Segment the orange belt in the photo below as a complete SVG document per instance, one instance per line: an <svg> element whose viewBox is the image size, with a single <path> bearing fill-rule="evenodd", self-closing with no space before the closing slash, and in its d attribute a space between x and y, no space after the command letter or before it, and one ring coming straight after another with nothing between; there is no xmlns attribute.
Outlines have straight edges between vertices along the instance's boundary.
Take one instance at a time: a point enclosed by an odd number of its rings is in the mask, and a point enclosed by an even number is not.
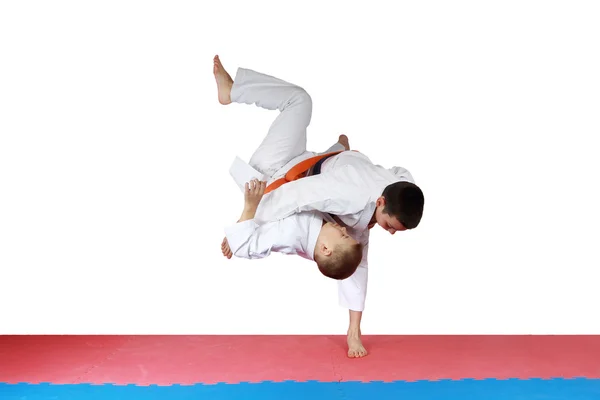
<svg viewBox="0 0 600 400"><path fill-rule="evenodd" d="M285 183L293 181L305 177L309 169L312 167L323 158L335 155L340 153L343 151L336 151L312 157L308 159L302 161L294 166L286 173L284 177L277 179L267 186L264 193L266 194L276 189Z"/></svg>

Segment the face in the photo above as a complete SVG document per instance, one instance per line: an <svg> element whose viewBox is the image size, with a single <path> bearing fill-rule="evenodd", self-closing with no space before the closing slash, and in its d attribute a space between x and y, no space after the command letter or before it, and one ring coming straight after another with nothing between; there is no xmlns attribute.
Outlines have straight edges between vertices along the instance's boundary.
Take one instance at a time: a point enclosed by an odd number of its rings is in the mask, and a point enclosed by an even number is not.
<svg viewBox="0 0 600 400"><path fill-rule="evenodd" d="M375 219L376 220L369 225L369 229L373 227L376 223L391 234L393 235L398 231L405 231L406 229L401 222L399 222L397 218L383 212L385 205L385 198L383 197L379 197L376 203Z"/></svg>
<svg viewBox="0 0 600 400"><path fill-rule="evenodd" d="M323 225L319 238L321 250L326 253L338 245L353 245L359 243L348 234L346 228L339 225L335 223L328 222Z"/></svg>

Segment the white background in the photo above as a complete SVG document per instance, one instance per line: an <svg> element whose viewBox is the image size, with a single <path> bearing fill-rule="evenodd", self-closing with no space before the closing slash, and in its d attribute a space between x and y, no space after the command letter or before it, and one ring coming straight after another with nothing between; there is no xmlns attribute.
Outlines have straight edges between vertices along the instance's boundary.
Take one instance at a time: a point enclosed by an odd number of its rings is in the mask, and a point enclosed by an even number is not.
<svg viewBox="0 0 600 400"><path fill-rule="evenodd" d="M347 328L347 311L338 306L336 283L321 276L311 263L296 256L273 255L267 260L224 259L219 250L224 226L238 219L244 200L227 171L236 154L247 161L278 112L245 105L220 106L212 70L212 57L218 53L233 77L237 67L250 68L298 84L310 92L314 103L308 150L324 151L344 132L354 148L366 153L377 165L407 167L426 194L425 215L418 230L390 235L377 226L371 233L369 289L363 323L363 334L454 333L599 333L598 236L598 147L600 99L600 14L594 1L412 2L225 2L171 1L33 2L3 1L0 9L0 333L344 334Z"/></svg>

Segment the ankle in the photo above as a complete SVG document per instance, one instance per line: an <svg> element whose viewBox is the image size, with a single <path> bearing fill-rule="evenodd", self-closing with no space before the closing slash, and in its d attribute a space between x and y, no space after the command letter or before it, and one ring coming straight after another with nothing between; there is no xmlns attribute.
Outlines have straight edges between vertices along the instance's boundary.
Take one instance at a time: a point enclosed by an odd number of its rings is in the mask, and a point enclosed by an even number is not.
<svg viewBox="0 0 600 400"><path fill-rule="evenodd" d="M347 332L347 336L350 338L360 338L361 334L361 332L360 328L349 328Z"/></svg>

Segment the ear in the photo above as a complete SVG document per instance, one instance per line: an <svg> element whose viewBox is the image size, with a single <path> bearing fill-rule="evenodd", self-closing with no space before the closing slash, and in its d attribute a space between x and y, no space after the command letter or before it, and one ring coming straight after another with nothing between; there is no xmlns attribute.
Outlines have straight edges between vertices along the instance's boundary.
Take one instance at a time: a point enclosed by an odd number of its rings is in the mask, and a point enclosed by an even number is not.
<svg viewBox="0 0 600 400"><path fill-rule="evenodd" d="M378 207L385 206L386 203L385 198L384 196L380 196L377 200L376 202L376 206Z"/></svg>
<svg viewBox="0 0 600 400"><path fill-rule="evenodd" d="M322 255L326 256L330 256L332 252L330 248L328 248L325 244L321 242L319 245L319 249Z"/></svg>

